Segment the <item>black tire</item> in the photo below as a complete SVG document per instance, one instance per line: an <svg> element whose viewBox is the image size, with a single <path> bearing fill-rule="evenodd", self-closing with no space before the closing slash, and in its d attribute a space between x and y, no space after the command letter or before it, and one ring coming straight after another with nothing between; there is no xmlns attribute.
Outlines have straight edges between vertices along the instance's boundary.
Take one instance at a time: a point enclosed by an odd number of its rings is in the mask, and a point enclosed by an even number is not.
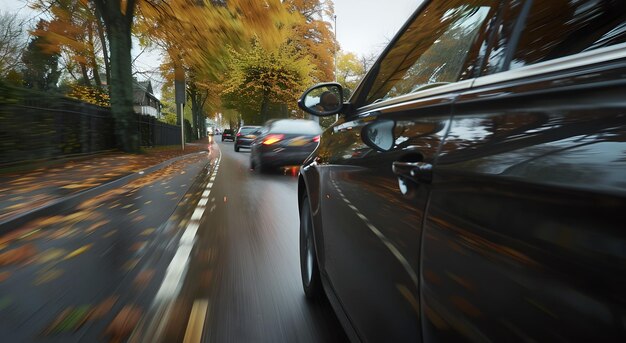
<svg viewBox="0 0 626 343"><path fill-rule="evenodd" d="M300 255L301 277L306 298L313 300L323 299L324 292L321 280L314 241L312 221L310 207L306 194L302 200L300 215Z"/></svg>
<svg viewBox="0 0 626 343"><path fill-rule="evenodd" d="M235 144L234 149L235 152L239 152L240 148L236 145Z"/></svg>

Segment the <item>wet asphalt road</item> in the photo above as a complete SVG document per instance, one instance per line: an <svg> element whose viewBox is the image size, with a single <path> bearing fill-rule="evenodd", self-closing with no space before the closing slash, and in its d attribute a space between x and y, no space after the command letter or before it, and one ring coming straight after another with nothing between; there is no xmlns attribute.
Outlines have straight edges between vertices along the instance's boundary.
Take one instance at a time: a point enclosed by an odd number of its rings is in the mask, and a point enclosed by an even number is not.
<svg viewBox="0 0 626 343"><path fill-rule="evenodd" d="M249 150L234 153L232 142L219 142L221 158L205 214L202 219L189 269L168 326L162 337L163 341L181 341L190 330L190 322L194 322L194 315L189 316L195 306L202 305L201 309L207 308L206 317L200 315L198 320L203 323L202 342L343 342L348 340L328 303L311 303L305 299L300 279L299 254L299 219L297 203L297 178L292 170L260 175L249 170Z"/></svg>
<svg viewBox="0 0 626 343"><path fill-rule="evenodd" d="M130 341L195 342L343 342L347 339L328 303L309 303L304 297L300 280L298 242L297 180L295 176L281 174L259 175L248 170L249 151L235 153L231 142L219 142L203 153L195 154L122 187L112 190L56 215L39 218L0 238L0 337L6 342L124 342L130 335ZM185 238L199 201L211 189L192 241ZM184 262L173 268L180 256L185 255Z"/></svg>

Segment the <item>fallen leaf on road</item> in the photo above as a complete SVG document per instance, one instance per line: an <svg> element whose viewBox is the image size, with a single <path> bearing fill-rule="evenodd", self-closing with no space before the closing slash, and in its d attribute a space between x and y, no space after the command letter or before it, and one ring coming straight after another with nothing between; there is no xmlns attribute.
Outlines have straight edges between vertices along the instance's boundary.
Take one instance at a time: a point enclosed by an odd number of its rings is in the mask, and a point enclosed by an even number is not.
<svg viewBox="0 0 626 343"><path fill-rule="evenodd" d="M132 270L139 262L139 259L133 259L127 262L123 265L123 270L128 271Z"/></svg>
<svg viewBox="0 0 626 343"><path fill-rule="evenodd" d="M11 275L10 272L6 271L4 272L0 272L0 282L2 282L8 279L10 276Z"/></svg>
<svg viewBox="0 0 626 343"><path fill-rule="evenodd" d="M5 252L0 254L0 266L2 266L24 262L36 255L37 251L36 247L30 243L22 246Z"/></svg>
<svg viewBox="0 0 626 343"><path fill-rule="evenodd" d="M58 278L63 274L63 270L59 269L52 269L47 271L46 271L38 277L35 281L35 285L40 285L54 280Z"/></svg>
<svg viewBox="0 0 626 343"><path fill-rule="evenodd" d="M172 195L176 194L176 192L167 192L166 195Z"/></svg>
<svg viewBox="0 0 626 343"><path fill-rule="evenodd" d="M52 216L44 219L38 222L39 225L44 226L51 225L63 220L63 218L64 217L56 215L58 216Z"/></svg>
<svg viewBox="0 0 626 343"><path fill-rule="evenodd" d="M39 255L36 261L37 262L42 264L50 262L59 259L67 253L68 252L64 249L60 249L50 248L52 249L48 249Z"/></svg>
<svg viewBox="0 0 626 343"><path fill-rule="evenodd" d="M101 318L105 316L113 307L119 298L118 296L112 296L107 298L95 307L93 309L88 316L87 320L96 320Z"/></svg>
<svg viewBox="0 0 626 343"><path fill-rule="evenodd" d="M71 307L65 310L44 330L43 335L49 335L55 333L59 333L75 331L83 325L87 319L89 314L89 306L85 305L75 308Z"/></svg>
<svg viewBox="0 0 626 343"><path fill-rule="evenodd" d="M129 250L135 252L140 250L144 248L146 244L146 242L142 242L137 242L132 245Z"/></svg>
<svg viewBox="0 0 626 343"><path fill-rule="evenodd" d="M108 221L110 220L103 220L93 224L84 231L87 233L92 233L92 232L110 222Z"/></svg>
<svg viewBox="0 0 626 343"><path fill-rule="evenodd" d="M107 238L110 237L116 233L118 231L115 229L113 230L112 230L102 236L103 238Z"/></svg>
<svg viewBox="0 0 626 343"><path fill-rule="evenodd" d="M76 222L81 221L87 218L89 218L92 213L89 211L79 211L69 215L64 218L65 221Z"/></svg>
<svg viewBox="0 0 626 343"><path fill-rule="evenodd" d="M146 286L154 276L155 275L155 271L151 269L140 271L133 282L134 286L140 289L145 288Z"/></svg>
<svg viewBox="0 0 626 343"><path fill-rule="evenodd" d="M148 228L144 230L143 230L141 234L139 235L143 236L147 236L153 233L156 230L153 228Z"/></svg>
<svg viewBox="0 0 626 343"><path fill-rule="evenodd" d="M129 336L141 318L142 314L141 309L135 306L131 305L126 305L117 315L112 321L109 325L105 331L105 335L111 336L112 341L122 341Z"/></svg>
<svg viewBox="0 0 626 343"><path fill-rule="evenodd" d="M72 258L81 254L90 249L93 244L87 244L73 251L67 255L64 259L65 260Z"/></svg>
<svg viewBox="0 0 626 343"><path fill-rule="evenodd" d="M67 189L71 189L86 188L98 186L100 184L91 183L88 183L84 184L71 184L63 186L60 188Z"/></svg>

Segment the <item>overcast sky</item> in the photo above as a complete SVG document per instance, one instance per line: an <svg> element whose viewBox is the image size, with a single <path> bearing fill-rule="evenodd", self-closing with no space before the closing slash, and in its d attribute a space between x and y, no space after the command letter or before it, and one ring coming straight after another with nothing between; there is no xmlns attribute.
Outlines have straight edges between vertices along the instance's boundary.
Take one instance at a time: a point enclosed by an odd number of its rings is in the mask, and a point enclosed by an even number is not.
<svg viewBox="0 0 626 343"><path fill-rule="evenodd" d="M334 0L337 19L337 37L342 50L355 53L360 56L372 53L379 54L418 6L423 0Z"/></svg>

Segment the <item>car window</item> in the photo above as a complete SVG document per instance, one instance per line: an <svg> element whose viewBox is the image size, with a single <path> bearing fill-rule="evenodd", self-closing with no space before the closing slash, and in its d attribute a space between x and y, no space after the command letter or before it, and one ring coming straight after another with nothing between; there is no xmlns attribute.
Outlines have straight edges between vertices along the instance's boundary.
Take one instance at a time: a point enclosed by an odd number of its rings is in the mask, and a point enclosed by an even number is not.
<svg viewBox="0 0 626 343"><path fill-rule="evenodd" d="M556 0L548 1L533 1L525 21L525 27L520 36L518 45L509 67L513 69L527 65L570 55L607 46L626 42L626 0L580 0L574 1Z"/></svg>
<svg viewBox="0 0 626 343"><path fill-rule="evenodd" d="M445 2L430 2L405 30L380 62L379 69L366 98L366 104L372 103L448 83L458 81L462 71L470 48L473 44L479 31L489 14L495 9L497 1L485 1L458 0Z"/></svg>
<svg viewBox="0 0 626 343"><path fill-rule="evenodd" d="M501 7L499 16L491 30L489 39L481 49L486 49L487 52L481 67L480 73L474 76L483 76L499 72L504 70L508 52L512 50L510 47L514 44L511 39L519 18L522 9L524 4L523 0L512 0L507 2Z"/></svg>
<svg viewBox="0 0 626 343"><path fill-rule="evenodd" d="M248 134L253 133L259 129L256 127L242 127L239 132L242 134Z"/></svg>
<svg viewBox="0 0 626 343"><path fill-rule="evenodd" d="M269 131L272 132L287 134L307 134L314 135L318 134L322 131L320 127L316 122L308 120L278 120L280 121L273 122Z"/></svg>

